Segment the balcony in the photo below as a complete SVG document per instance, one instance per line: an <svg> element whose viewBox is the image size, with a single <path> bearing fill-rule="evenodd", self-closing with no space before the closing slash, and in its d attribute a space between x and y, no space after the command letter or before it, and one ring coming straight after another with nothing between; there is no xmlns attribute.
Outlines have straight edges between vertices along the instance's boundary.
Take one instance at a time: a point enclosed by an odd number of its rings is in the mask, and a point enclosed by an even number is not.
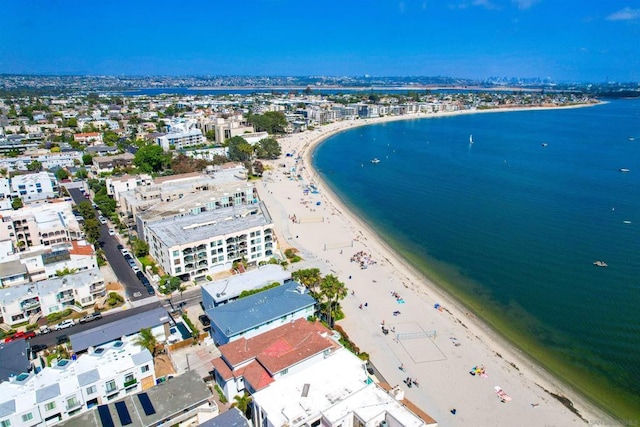
<svg viewBox="0 0 640 427"><path fill-rule="evenodd" d="M64 292L56 295L56 300L63 303L66 302L71 301L75 298L74 297L73 293L69 292Z"/></svg>
<svg viewBox="0 0 640 427"><path fill-rule="evenodd" d="M27 310L36 307L40 306L40 302L38 298L32 298L21 303L20 306L22 310Z"/></svg>
<svg viewBox="0 0 640 427"><path fill-rule="evenodd" d="M187 255L193 253L193 249L191 248L187 248L182 251L183 255Z"/></svg>
<svg viewBox="0 0 640 427"><path fill-rule="evenodd" d="M201 260L203 261L199 261L197 265L199 266L197 267L201 267L208 266L208 261L206 260Z"/></svg>
<svg viewBox="0 0 640 427"><path fill-rule="evenodd" d="M184 257L184 261L185 263L194 261L194 259L195 259L193 255L188 255Z"/></svg>
<svg viewBox="0 0 640 427"><path fill-rule="evenodd" d="M135 378L133 378L124 382L124 387L126 388L135 384L137 384L137 379Z"/></svg>
<svg viewBox="0 0 640 427"><path fill-rule="evenodd" d="M105 285L102 281L101 283L97 283L90 286L90 293L99 292L105 289Z"/></svg>
<svg viewBox="0 0 640 427"><path fill-rule="evenodd" d="M204 244L199 245L196 249L198 251L206 251L206 245Z"/></svg>
<svg viewBox="0 0 640 427"><path fill-rule="evenodd" d="M206 249L205 251L199 252L197 255L198 258L205 258L209 257L207 255Z"/></svg>

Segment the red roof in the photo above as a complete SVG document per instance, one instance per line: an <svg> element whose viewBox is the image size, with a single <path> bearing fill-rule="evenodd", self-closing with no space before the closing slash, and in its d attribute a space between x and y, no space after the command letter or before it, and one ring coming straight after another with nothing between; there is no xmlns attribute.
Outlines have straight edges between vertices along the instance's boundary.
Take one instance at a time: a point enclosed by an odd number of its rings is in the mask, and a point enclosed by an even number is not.
<svg viewBox="0 0 640 427"><path fill-rule="evenodd" d="M233 342L224 345L220 347L221 354L232 367L256 360L272 375L326 350L334 350L341 346L328 336L332 333L319 322L310 322L305 319L299 319L249 339L241 338Z"/></svg>
<svg viewBox="0 0 640 427"><path fill-rule="evenodd" d="M94 250L92 245L87 243L82 244L76 240L72 240L74 241L71 241L72 245L72 249L70 250L70 254L75 255L92 255L94 254Z"/></svg>
<svg viewBox="0 0 640 427"><path fill-rule="evenodd" d="M230 369L227 365L222 359L223 358L219 357L212 360L212 363L214 367L215 371L217 371L220 376L226 381L230 380L233 376L233 374Z"/></svg>

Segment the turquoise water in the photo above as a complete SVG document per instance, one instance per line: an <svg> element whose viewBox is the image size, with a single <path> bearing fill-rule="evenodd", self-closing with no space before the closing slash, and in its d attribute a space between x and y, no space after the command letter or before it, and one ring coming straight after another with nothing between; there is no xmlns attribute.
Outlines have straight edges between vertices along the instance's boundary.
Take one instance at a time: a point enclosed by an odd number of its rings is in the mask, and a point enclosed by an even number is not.
<svg viewBox="0 0 640 427"><path fill-rule="evenodd" d="M621 418L640 417L640 256L640 100L623 100L588 108L479 114L406 121L361 127L331 137L315 150L313 162L323 179L355 212L377 230L390 245L547 368ZM593 266L595 260L608 262L607 268ZM377 165L369 161L374 158L381 159Z"/></svg>

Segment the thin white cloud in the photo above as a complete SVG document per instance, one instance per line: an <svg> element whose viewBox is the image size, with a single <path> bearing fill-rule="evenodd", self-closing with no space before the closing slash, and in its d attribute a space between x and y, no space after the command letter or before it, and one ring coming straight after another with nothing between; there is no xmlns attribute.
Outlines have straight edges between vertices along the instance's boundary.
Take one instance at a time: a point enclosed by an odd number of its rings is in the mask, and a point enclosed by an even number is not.
<svg viewBox="0 0 640 427"><path fill-rule="evenodd" d="M531 8L531 7L539 2L539 0L512 0L512 2L519 8L517 9L523 10Z"/></svg>
<svg viewBox="0 0 640 427"><path fill-rule="evenodd" d="M625 7L625 8L613 13L606 18L608 20L614 21L629 20L633 20L640 19L640 9L633 9L629 7Z"/></svg>
<svg viewBox="0 0 640 427"><path fill-rule="evenodd" d="M493 1L487 0L473 0L472 2L473 6L479 6L483 7L487 9L496 9L499 7L492 2Z"/></svg>

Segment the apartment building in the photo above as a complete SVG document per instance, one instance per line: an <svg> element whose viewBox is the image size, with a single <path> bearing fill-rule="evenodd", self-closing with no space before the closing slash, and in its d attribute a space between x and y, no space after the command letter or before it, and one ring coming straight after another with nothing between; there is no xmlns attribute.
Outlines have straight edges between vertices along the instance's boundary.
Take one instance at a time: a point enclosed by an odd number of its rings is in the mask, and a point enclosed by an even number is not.
<svg viewBox="0 0 640 427"><path fill-rule="evenodd" d="M94 304L102 297L106 295L106 289L104 279L99 269L96 268L36 282L10 286L4 289L0 298L0 308L3 322L11 326L26 322L33 323L41 316L62 311L77 304L83 307L88 307Z"/></svg>
<svg viewBox="0 0 640 427"><path fill-rule="evenodd" d="M149 245L151 255L168 275L184 277L189 280L202 280L208 275L231 268L233 263L244 260L255 266L261 261L268 261L275 252L277 245L274 236L272 220L263 202L250 205L241 205L207 211L182 217L175 217L149 223L145 229L145 239Z"/></svg>
<svg viewBox="0 0 640 427"><path fill-rule="evenodd" d="M76 358L58 360L50 367L46 367L37 373L27 372L14 376L8 381L0 383L0 425L13 427L43 425L54 425L86 412L93 408L153 387L156 379L153 357L149 351L129 341L116 341L96 348L91 352Z"/></svg>
<svg viewBox="0 0 640 427"><path fill-rule="evenodd" d="M72 211L72 202L58 199L48 203L29 205L14 211L1 211L0 216L0 241L8 240L13 242L14 246L20 251L26 251L30 247L43 245L48 246L73 240L84 240L84 234L78 221Z"/></svg>
<svg viewBox="0 0 640 427"><path fill-rule="evenodd" d="M254 425L265 427L287 426L292 427L312 426L341 427L436 427L439 423L405 399L403 390L398 387L392 388L376 384L367 374L366 363L353 354L342 348L300 371L292 372L253 394L253 406L252 410Z"/></svg>
<svg viewBox="0 0 640 427"><path fill-rule="evenodd" d="M11 193L11 197L19 197L25 203L53 198L59 196L59 187L57 179L53 173L45 171L40 172L14 176L10 179ZM7 178L0 178L2 180Z"/></svg>
<svg viewBox="0 0 640 427"><path fill-rule="evenodd" d="M77 151L73 151L56 153L52 153L47 150L30 150L17 157L4 157L0 158L0 169L5 169L10 172L17 171L28 171L27 166L34 161L40 162L43 169L68 168L73 167L77 164L81 164L82 160L82 153Z"/></svg>

